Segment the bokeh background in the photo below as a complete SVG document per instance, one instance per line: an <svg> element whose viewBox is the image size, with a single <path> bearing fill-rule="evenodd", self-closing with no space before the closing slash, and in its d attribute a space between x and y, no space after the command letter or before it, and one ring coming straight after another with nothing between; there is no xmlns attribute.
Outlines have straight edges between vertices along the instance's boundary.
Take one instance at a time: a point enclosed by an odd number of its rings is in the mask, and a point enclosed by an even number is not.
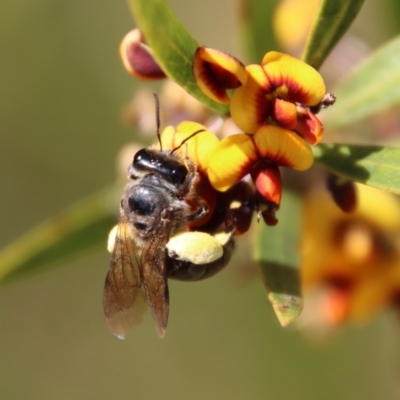
<svg viewBox="0 0 400 400"><path fill-rule="evenodd" d="M103 285L109 261L105 237L103 247L76 260L71 260L40 274L0 287L0 399L7 399L177 399L365 399L400 399L400 366L399 325L394 315L384 314L365 327L345 329L323 343L310 341L292 329L282 329L273 314L260 280L243 280L241 270L253 263L248 258L248 240L242 239L235 258L228 269L209 281L190 284L171 282L171 313L167 335L163 340L158 339L150 316L122 342L114 337L106 327L101 304ZM121 122L121 110L141 84L128 76L122 68L117 51L120 40L134 24L125 1L85 0L21 0L0 3L0 124L1 146L0 169L0 246L5 246L48 217L115 180L115 160L121 145L136 138L134 132ZM237 18L238 4L229 0L195 2L178 0L169 0L172 9L200 42L240 56L245 54L240 45ZM394 1L367 1L352 30L372 49L400 31L400 21Z"/></svg>

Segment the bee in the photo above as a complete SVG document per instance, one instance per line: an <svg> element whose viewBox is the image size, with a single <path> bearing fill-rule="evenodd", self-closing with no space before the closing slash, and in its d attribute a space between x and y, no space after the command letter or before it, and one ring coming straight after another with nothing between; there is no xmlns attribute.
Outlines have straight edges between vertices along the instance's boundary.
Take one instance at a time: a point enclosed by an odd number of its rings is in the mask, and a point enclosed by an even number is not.
<svg viewBox="0 0 400 400"><path fill-rule="evenodd" d="M232 190L226 193L217 192L189 158L180 156L176 150L201 131L195 132L184 140L179 147L172 150L163 150L159 129L159 113L158 98L156 98L157 134L161 149L143 148L136 153L128 170L129 181L124 188L119 210L119 220L108 273L105 284L103 302L105 315L110 329L118 338L124 338L130 328L140 323L144 312L149 304L159 337L163 337L167 326L169 311L169 301L168 278L191 281L207 278L218 272L229 262L234 246L233 236L236 224L240 228L238 213L248 215L252 206L245 202L240 209L231 210L228 205L237 194L243 195L243 190ZM219 229L220 234L222 225L222 235L211 236ZM216 200L210 208L210 197ZM168 245L172 237L176 240ZM206 197L199 194L206 193Z"/></svg>

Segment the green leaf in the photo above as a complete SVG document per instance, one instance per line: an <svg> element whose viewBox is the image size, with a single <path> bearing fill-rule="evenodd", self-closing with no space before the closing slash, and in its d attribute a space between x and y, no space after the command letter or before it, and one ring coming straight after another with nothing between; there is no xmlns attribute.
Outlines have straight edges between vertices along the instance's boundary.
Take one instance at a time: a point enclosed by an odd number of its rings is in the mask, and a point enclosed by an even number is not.
<svg viewBox="0 0 400 400"><path fill-rule="evenodd" d="M364 0L321 0L319 6L317 13L310 31L302 57L304 61L313 66L314 68L319 69L322 64L331 51L351 25L363 5Z"/></svg>
<svg viewBox="0 0 400 400"><path fill-rule="evenodd" d="M164 0L127 0L137 24L143 33L148 44L152 50L154 57L166 74L193 96L213 110L220 114L227 114L228 107L215 102L206 96L199 88L194 80L192 72L192 64L195 52L199 45L183 25L177 19Z"/></svg>
<svg viewBox="0 0 400 400"><path fill-rule="evenodd" d="M243 35L245 39L244 42L244 49L250 57L250 62L256 63L260 63L264 55L269 51L276 49L277 47L273 32L272 23L273 12L277 4L277 0L264 1L256 0L241 0L241 11L240 15L241 19Z"/></svg>
<svg viewBox="0 0 400 400"><path fill-rule="evenodd" d="M313 147L314 155L317 162L338 175L348 179L397 194L400 194L400 148L396 148L377 146L370 146L339 144L322 144Z"/></svg>
<svg viewBox="0 0 400 400"><path fill-rule="evenodd" d="M29 232L24 236L14 242L0 252L0 281L9 280L22 277L28 273L37 272L44 267L53 267L61 261L81 254L100 244L105 248L109 231L116 222L117 212L116 188L112 187L101 191L83 200L67 209L60 214L46 221Z"/></svg>
<svg viewBox="0 0 400 400"><path fill-rule="evenodd" d="M337 103L332 107L324 112L324 117L327 126L336 128L353 123L363 118L396 105L400 104L400 70L399 65L400 43L400 36L386 44L372 55L334 91L338 99Z"/></svg>
<svg viewBox="0 0 400 400"><path fill-rule="evenodd" d="M261 268L264 282L269 298L280 324L284 327L289 324L300 315L303 307L303 300L301 295L300 276L299 270L300 264L299 253L301 229L301 218L302 212L301 205L301 201L298 195L293 192L285 191L282 197L282 201L280 209L277 215L279 219L277 226L270 227L262 222L259 223L255 246L255 258Z"/></svg>

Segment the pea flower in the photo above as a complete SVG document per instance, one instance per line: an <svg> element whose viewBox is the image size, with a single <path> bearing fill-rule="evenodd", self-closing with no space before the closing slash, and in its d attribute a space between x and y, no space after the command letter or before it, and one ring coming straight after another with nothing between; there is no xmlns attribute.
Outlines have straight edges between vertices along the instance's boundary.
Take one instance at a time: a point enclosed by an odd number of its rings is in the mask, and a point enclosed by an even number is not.
<svg viewBox="0 0 400 400"><path fill-rule="evenodd" d="M364 323L380 311L391 306L398 306L400 295L400 264L399 260L400 248L400 203L396 196L367 186L356 184L358 195L358 207L352 214L344 213L336 207L326 191L317 190L306 197L304 213L304 230L302 246L302 283L305 299L304 315L299 318L304 322L309 318L311 327L316 328L323 324L327 330L347 322Z"/></svg>
<svg viewBox="0 0 400 400"><path fill-rule="evenodd" d="M325 84L320 74L313 68L307 64L291 56L274 51L268 52L264 57L260 65L253 64L246 66L234 57L224 52L206 47L199 47L196 52L193 64L193 75L198 85L203 92L212 99L220 103L229 104L232 118L237 126L245 132L254 133L260 127L268 122L270 118L275 123L285 129L294 130L305 138L311 144L316 144L321 140L323 133L323 126L315 114L321 108L334 103L334 97L326 93ZM232 90L231 98L227 93Z"/></svg>
<svg viewBox="0 0 400 400"><path fill-rule="evenodd" d="M263 125L256 131L254 135L241 133L229 136L219 142L212 153L208 164L207 173L213 187L219 191L225 191L229 189L246 175L250 174L259 193L269 206L267 210L261 211L262 216L268 225L273 225L277 222L273 214L279 207L282 192L281 185L280 165L300 170L306 170L313 164L313 155L309 144L295 133L279 126Z"/></svg>

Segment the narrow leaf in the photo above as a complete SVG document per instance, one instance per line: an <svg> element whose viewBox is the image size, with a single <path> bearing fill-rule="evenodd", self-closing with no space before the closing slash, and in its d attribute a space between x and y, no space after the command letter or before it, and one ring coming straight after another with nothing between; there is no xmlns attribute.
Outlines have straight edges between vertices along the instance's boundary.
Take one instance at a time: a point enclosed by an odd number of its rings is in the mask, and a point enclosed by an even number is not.
<svg viewBox="0 0 400 400"><path fill-rule="evenodd" d="M55 267L58 263L66 258L71 258L91 249L100 244L106 247L108 232L116 222L117 212L116 189L108 188L85 199L67 209L60 214L46 221L29 232L24 236L14 242L0 252L0 281L22 277L29 273L36 272L43 267Z"/></svg>
<svg viewBox="0 0 400 400"><path fill-rule="evenodd" d="M263 276L264 282L269 298L280 324L284 327L291 323L294 319L300 315L303 307L303 300L301 295L299 266L300 266L299 252L301 229L301 201L298 195L292 192L284 191L282 199L281 207L277 215L279 220L278 225L274 227L267 226L262 222L259 223L255 248L255 259L260 265Z"/></svg>
<svg viewBox="0 0 400 400"><path fill-rule="evenodd" d="M315 158L317 162L338 175L371 186L397 194L400 194L400 148L396 148L377 146L370 146L339 144L322 144L313 147Z"/></svg>
<svg viewBox="0 0 400 400"><path fill-rule="evenodd" d="M208 98L198 87L193 77L192 70L192 64L195 52L199 45L187 30L175 16L170 9L164 0L127 0L136 22L143 33L146 41L152 50L154 57L168 77L169 77L177 83L193 96L216 112L224 115L228 110L227 106L219 104Z"/></svg>
<svg viewBox="0 0 400 400"><path fill-rule="evenodd" d="M317 13L310 31L302 57L304 61L313 66L314 68L319 69L322 64L331 51L351 25L363 5L364 0L321 0L318 9Z"/></svg>
<svg viewBox="0 0 400 400"><path fill-rule="evenodd" d="M277 4L277 0L268 1L250 0L241 0L241 11L240 15L241 19L243 35L245 39L244 44L244 49L247 53L250 59L250 62L256 63L260 63L263 57L268 51L275 50L277 46L274 38L272 24L273 12Z"/></svg>
<svg viewBox="0 0 400 400"><path fill-rule="evenodd" d="M386 44L372 55L334 91L338 99L337 104L324 112L324 116L327 126L335 128L347 125L378 112L400 104L400 71L399 64L400 42L400 36Z"/></svg>

